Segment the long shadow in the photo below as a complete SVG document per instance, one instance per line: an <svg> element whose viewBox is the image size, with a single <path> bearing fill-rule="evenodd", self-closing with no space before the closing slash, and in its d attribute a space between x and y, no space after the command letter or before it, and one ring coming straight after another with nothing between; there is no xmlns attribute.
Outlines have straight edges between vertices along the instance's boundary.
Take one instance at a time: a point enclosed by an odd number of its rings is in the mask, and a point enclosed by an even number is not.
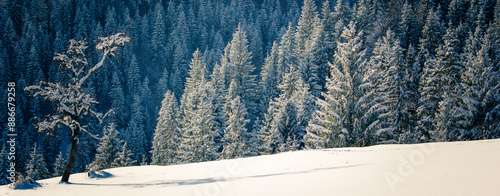
<svg viewBox="0 0 500 196"><path fill-rule="evenodd" d="M197 185L201 184L221 182L230 181L234 181L251 178L263 178L276 176L289 175L301 174L325 170L341 169L345 168L358 167L366 164L359 164L357 165L353 165L347 166L337 167L317 168L303 171L287 172L274 173L270 174L265 174L245 176L238 177L220 178L211 178L195 179L181 180L161 181L157 181L146 183L136 183L114 184L107 184L85 183L71 183L72 185L95 186L121 186L134 187L138 188L150 186L157 186L180 185Z"/></svg>

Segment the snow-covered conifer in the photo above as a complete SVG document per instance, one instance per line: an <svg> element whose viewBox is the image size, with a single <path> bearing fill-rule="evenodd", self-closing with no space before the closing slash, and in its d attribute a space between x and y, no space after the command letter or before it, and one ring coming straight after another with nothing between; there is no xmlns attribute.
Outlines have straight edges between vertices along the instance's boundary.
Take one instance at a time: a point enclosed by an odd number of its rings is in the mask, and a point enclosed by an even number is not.
<svg viewBox="0 0 500 196"><path fill-rule="evenodd" d="M26 166L26 178L36 180L44 179L50 177L49 171L48 170L43 156L41 152L39 146L38 148L35 142L35 145L32 150L30 154L30 159L27 165Z"/></svg>
<svg viewBox="0 0 500 196"><path fill-rule="evenodd" d="M118 125L122 125L124 124L123 120L124 120L123 114L125 103L124 91L123 90L120 79L117 72L114 72L113 75L112 84L112 88L110 93L111 101L111 106L114 112L113 116L114 120L117 124Z"/></svg>
<svg viewBox="0 0 500 196"><path fill-rule="evenodd" d="M277 87L279 83L278 78L278 44L274 41L271 51L266 58L260 74L261 79L259 83L262 100L261 101L261 107L263 111L267 110L270 99L271 100L278 96L279 94Z"/></svg>
<svg viewBox="0 0 500 196"><path fill-rule="evenodd" d="M128 149L127 148L127 143L124 143L117 155L117 156L113 162L111 164L112 167L125 167L135 165L137 162L137 160L134 160L133 157L133 153Z"/></svg>
<svg viewBox="0 0 500 196"><path fill-rule="evenodd" d="M463 69L463 65L458 52L458 40L453 30L449 29L443 37L443 45L439 46L436 56L437 58L435 75L438 81L438 87L441 97L438 110L436 116L435 132L434 139L440 141L450 141L470 137L469 133L465 133L472 120L472 111L466 111L468 109L460 106L467 106L461 102L465 101L461 97L463 91L460 82L461 73Z"/></svg>
<svg viewBox="0 0 500 196"><path fill-rule="evenodd" d="M228 159L232 158L243 157L247 148L245 143L247 130L245 125L250 121L246 118L247 114L246 109L239 96L237 94L235 98L231 98L227 100L230 104L227 112L229 116L228 116L223 141L224 144L222 152L222 156Z"/></svg>
<svg viewBox="0 0 500 196"><path fill-rule="evenodd" d="M176 162L175 158L177 153L177 149L178 145L181 141L179 118L179 107L176 100L175 96L169 91L167 91L164 96L165 97L162 102L162 106L159 112L158 123L157 123L153 140L152 160L152 164L164 165L171 164Z"/></svg>
<svg viewBox="0 0 500 196"><path fill-rule="evenodd" d="M134 93L137 92L138 88L140 84L139 65L136 57L135 54L133 54L129 65L127 69L127 80L128 92Z"/></svg>
<svg viewBox="0 0 500 196"><path fill-rule="evenodd" d="M303 82L299 72L295 68L291 68L289 73L284 76L283 82L278 86L282 93L278 97L271 101L263 130L261 132L261 142L264 146L263 148L264 153L273 153L292 150L301 150L304 146L303 138L306 133L306 128L312 113L315 109L312 96L309 91L308 85Z"/></svg>
<svg viewBox="0 0 500 196"><path fill-rule="evenodd" d="M500 74L496 71L494 71L494 61L489 53L495 50L492 46L491 32L489 32L483 36L477 31L474 34L470 33L465 50L464 65L464 69L461 77L462 85L464 88L464 102L469 109L474 114L474 118L471 123L474 127L472 132L473 136L473 139L491 138L498 134L498 129L491 127L493 119L498 118L500 109L499 101L495 97L499 96L500 90L498 89Z"/></svg>
<svg viewBox="0 0 500 196"><path fill-rule="evenodd" d="M366 126L364 138L370 145L381 143L397 143L399 139L399 135L408 127L408 113L406 106L409 97L408 88L409 82L406 77L408 70L407 65L404 61L403 50L395 34L392 30L388 30L385 36L377 41L369 64L369 68L366 73L364 83L362 87L367 93L360 99L368 106L363 117L359 120Z"/></svg>
<svg viewBox="0 0 500 196"><path fill-rule="evenodd" d="M54 177L61 176L63 174L65 166L67 161L63 156L62 152L60 152L57 157L54 163L53 170L54 172L52 176Z"/></svg>
<svg viewBox="0 0 500 196"><path fill-rule="evenodd" d="M146 137L144 127L145 115L144 108L141 103L140 96L136 94L133 99L131 107L131 117L127 128L122 136L126 142L130 144L130 149L133 154L134 152L134 160L140 160L141 156L146 153Z"/></svg>
<svg viewBox="0 0 500 196"><path fill-rule="evenodd" d="M217 143L217 139L220 139L220 131L215 118L213 97L214 99L214 89L210 89L213 85L206 80L206 68L197 54L195 53L192 63L192 68L189 72L188 83L185 88L185 92L182 96L181 101L181 113L183 114L181 122L182 132L182 139L178 151L178 157L180 162L195 162L215 160L220 156L218 150L220 146Z"/></svg>
<svg viewBox="0 0 500 196"><path fill-rule="evenodd" d="M302 7L302 11L300 19L297 28L295 38L296 47L298 56L298 69L301 73L304 82L308 84L313 95L319 96L321 89L322 91L321 83L319 80L318 74L319 68L317 64L318 59L317 52L322 45L323 27L317 11L317 8L314 1L310 0L306 0Z"/></svg>
<svg viewBox="0 0 500 196"><path fill-rule="evenodd" d="M100 139L94 161L88 166L89 169L100 170L110 168L112 167L111 164L118 156L118 152L120 151L123 141L118 138L118 133L114 124L115 123L111 123L105 130L102 138Z"/></svg>
<svg viewBox="0 0 500 196"><path fill-rule="evenodd" d="M4 185L9 183L7 180L8 175L10 175L7 173L8 167L7 169L8 161L7 163L8 158L7 155L6 146L4 143L0 152L0 185Z"/></svg>
<svg viewBox="0 0 500 196"><path fill-rule="evenodd" d="M352 21L347 29L347 26L342 34L343 41L338 41L335 56L336 61L330 64L331 76L326 83L327 92L323 94L324 100L318 98L316 103L319 109L315 111L307 129L306 143L313 148L325 148L341 146L361 146L365 145L362 133L358 126L359 115L362 111L355 110L362 106L357 105L358 100L362 94L359 88L361 84L362 74L363 67L365 63L365 52L362 48L362 43L360 39L361 32L356 32L356 27Z"/></svg>
<svg viewBox="0 0 500 196"><path fill-rule="evenodd" d="M252 63L252 53L248 49L249 46L247 36L240 24L233 35L233 38L230 43L226 46L224 54L221 61L221 73L224 79L226 89L228 89L231 82L234 80L236 85L236 94L241 97L241 101L245 104L250 116L250 122L249 127L251 127L254 120L260 114L260 110L258 107L258 103L257 90L258 84L256 80L257 76L253 74L255 67Z"/></svg>
<svg viewBox="0 0 500 196"><path fill-rule="evenodd" d="M432 8L430 8L426 19L425 24L422 30L422 37L420 40L421 48L424 49L429 52L432 56L436 54L436 50L442 42L441 38L443 37L446 32L446 29L440 17L440 11L439 9L435 10Z"/></svg>

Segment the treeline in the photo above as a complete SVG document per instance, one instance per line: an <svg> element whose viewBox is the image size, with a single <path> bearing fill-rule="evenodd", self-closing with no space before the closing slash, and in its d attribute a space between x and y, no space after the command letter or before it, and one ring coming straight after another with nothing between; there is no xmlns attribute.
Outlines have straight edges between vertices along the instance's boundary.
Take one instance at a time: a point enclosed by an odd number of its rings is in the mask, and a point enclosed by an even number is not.
<svg viewBox="0 0 500 196"><path fill-rule="evenodd" d="M499 138L500 134L499 121L500 3L492 0L413 1L402 2L369 0L325 2L306 1L220 1L194 0L185 2L165 1L114 1L99 3L92 1L12 1L2 6L1 48L2 81L16 81L19 93L27 86L43 81L67 81L51 57L66 50L69 38L86 39L90 46L86 52L90 62L96 61L98 55L91 48L98 37L124 31L132 40L86 88L99 100L98 111L115 110L107 122L101 124L89 120L89 131L102 136L105 125L114 123L106 129L107 144L117 138L113 153L121 152L121 165L148 163L165 165L268 154L293 150L349 146L365 146L386 143L411 143ZM57 155L62 159L66 156L69 136L58 130L51 134L37 133L34 125L50 112L52 106L21 92L16 98L18 102L19 162L21 173L29 163L29 155L36 143L45 158L46 166L53 173ZM82 134L75 172L84 171L91 162L100 164L99 168L112 167L114 160L102 161L104 144Z"/></svg>
<svg viewBox="0 0 500 196"><path fill-rule="evenodd" d="M179 105L170 90L165 95L155 132L152 155L154 164L171 164L241 157L309 148L324 148L350 146L364 146L388 143L411 143L499 138L498 117L499 105L498 32L500 4L485 1L481 2L451 1L446 10L434 2L404 3L399 10L389 3L360 1L352 6L339 0L332 9L328 1L324 2L319 12L314 2L305 0L297 26L290 23L280 42L274 42L264 62L259 76L252 73L255 69L244 28L238 27L232 40L225 48L221 61L211 72L198 51L193 56L184 92ZM400 13L396 18L393 11Z"/></svg>

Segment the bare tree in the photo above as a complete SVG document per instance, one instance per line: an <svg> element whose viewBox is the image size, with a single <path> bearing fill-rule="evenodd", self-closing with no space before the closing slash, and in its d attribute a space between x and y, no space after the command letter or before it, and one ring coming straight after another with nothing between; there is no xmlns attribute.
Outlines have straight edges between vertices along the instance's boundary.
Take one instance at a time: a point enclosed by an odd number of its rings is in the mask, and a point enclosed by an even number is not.
<svg viewBox="0 0 500 196"><path fill-rule="evenodd" d="M68 50L62 54L57 53L54 59L60 61L62 66L66 69L68 75L71 81L65 84L46 82L41 81L39 85L33 85L26 88L26 90L34 92L33 97L40 96L44 99L55 103L56 107L55 113L50 115L37 125L39 131L51 131L61 126L66 127L71 131L71 148L69 158L61 180L61 182L68 182L75 160L77 154L78 144L78 136L80 132L88 133L91 137L98 138L89 132L82 123L85 117L95 117L100 120L106 116L93 110L93 106L99 103L81 86L98 70L103 66L106 59L110 56L114 56L119 46L123 45L131 39L123 35L123 33L119 33L108 37L100 37L100 42L95 48L102 52L101 60L93 66L89 65L84 52L87 47L85 41L80 41L70 40L70 44Z"/></svg>

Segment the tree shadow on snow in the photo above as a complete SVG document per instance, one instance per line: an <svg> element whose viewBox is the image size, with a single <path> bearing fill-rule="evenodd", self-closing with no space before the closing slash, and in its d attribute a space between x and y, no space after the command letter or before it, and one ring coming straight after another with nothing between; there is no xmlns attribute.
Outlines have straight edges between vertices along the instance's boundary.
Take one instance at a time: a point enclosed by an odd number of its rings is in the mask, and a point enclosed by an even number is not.
<svg viewBox="0 0 500 196"><path fill-rule="evenodd" d="M287 175L303 174L308 173L325 170L341 169L346 168L357 167L365 165L363 164L359 164L357 165L352 165L339 167L317 168L308 170L300 171L281 172L279 173L264 174L245 176L234 177L220 178L208 178L198 179L178 180L174 180L164 181L162 180L142 183L108 184L86 183L72 183L73 185L96 186L121 186L141 188L151 186L164 186L181 185L179 186L186 185L195 185L213 183L229 181L234 181L253 178L262 178L278 176Z"/></svg>
<svg viewBox="0 0 500 196"><path fill-rule="evenodd" d="M41 187L42 187L42 185L34 180L30 179L27 180L23 182L14 184L13 190L24 190L35 189Z"/></svg>
<svg viewBox="0 0 500 196"><path fill-rule="evenodd" d="M112 174L104 171L96 171L92 170L87 173L87 174L89 178L98 178L96 179L103 178L108 178L115 177Z"/></svg>

